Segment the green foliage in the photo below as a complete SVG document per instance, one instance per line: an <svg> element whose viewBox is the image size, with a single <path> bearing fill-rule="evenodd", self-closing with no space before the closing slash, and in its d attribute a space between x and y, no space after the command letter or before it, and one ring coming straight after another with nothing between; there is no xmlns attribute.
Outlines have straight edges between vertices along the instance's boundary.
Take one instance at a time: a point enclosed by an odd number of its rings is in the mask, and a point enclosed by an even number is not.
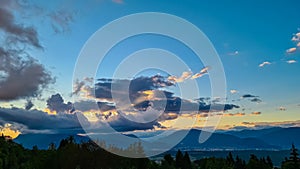
<svg viewBox="0 0 300 169"><path fill-rule="evenodd" d="M72 136L62 140L57 148L53 143L50 144L48 150L39 150L37 146L35 146L30 150L26 149L10 140L6 140L4 137L0 137L0 169L274 169L273 164L271 159L268 155L266 158L258 158L254 155L251 155L249 160L247 163L239 157L234 158L231 152L226 158L217 158L213 157L200 159L192 162L188 153L186 152L183 154L179 149L174 159L169 153L165 155L161 163L157 163L146 158L128 158L119 156L111 153L105 150L108 149L109 151L118 152L125 154L130 152L140 156L145 154L140 142L131 145L125 150L110 146L104 149L98 146L97 144L91 141L87 142L77 143ZM300 162L298 152L293 144L290 157L285 159L282 163L281 169L300 169ZM105 147L105 143L101 144Z"/></svg>
<svg viewBox="0 0 300 169"><path fill-rule="evenodd" d="M283 163L282 161L282 165L281 168L284 169L300 169L300 161L298 151L298 149L296 149L293 143L292 146L290 156L288 160L287 157Z"/></svg>

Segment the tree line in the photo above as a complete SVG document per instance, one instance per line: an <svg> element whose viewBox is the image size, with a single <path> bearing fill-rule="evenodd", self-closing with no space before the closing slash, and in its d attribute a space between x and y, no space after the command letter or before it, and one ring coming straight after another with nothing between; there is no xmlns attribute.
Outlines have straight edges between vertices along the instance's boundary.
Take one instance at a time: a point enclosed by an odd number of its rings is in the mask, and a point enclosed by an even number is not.
<svg viewBox="0 0 300 169"><path fill-rule="evenodd" d="M259 158L254 155L251 155L249 161L242 160L239 156L234 157L230 152L226 158L218 158L212 157L199 159L194 161L191 161L189 154L178 150L175 157L170 154L166 154L160 162L156 162L146 158L132 158L122 157L111 153L100 147L95 143L91 141L77 143L72 136L62 140L58 146L50 144L48 150L39 150L37 146L35 146L31 149L27 149L3 136L0 136L0 169L274 169L279 167L274 167L271 159L268 155L266 158ZM298 151L294 145L292 145L290 157L285 158L282 162L281 169L300 169L300 163ZM108 147L108 149L115 152L121 150L123 154L127 152L133 153L143 154L143 150L140 143L136 143L124 150L113 147Z"/></svg>

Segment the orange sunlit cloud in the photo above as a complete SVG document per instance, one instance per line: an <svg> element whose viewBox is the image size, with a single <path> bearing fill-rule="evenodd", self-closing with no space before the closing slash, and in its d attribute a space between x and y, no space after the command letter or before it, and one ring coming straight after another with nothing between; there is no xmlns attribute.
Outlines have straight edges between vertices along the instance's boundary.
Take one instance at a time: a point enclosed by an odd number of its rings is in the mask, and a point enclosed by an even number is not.
<svg viewBox="0 0 300 169"><path fill-rule="evenodd" d="M293 47L288 49L285 51L288 53L293 53L298 49L295 47Z"/></svg>
<svg viewBox="0 0 300 169"><path fill-rule="evenodd" d="M0 130L0 134L5 136L9 136L13 139L17 137L21 134L21 132L17 130L13 130L8 126L10 125L5 125L5 127L4 127Z"/></svg>
<svg viewBox="0 0 300 169"><path fill-rule="evenodd" d="M45 108L44 111L45 112L50 115L57 115L57 112L53 110L48 109L50 108Z"/></svg>
<svg viewBox="0 0 300 169"><path fill-rule="evenodd" d="M180 82L182 82L186 80L192 76L192 72L188 71L187 72L183 72L181 76L179 77L174 76L170 76L169 75L168 80L179 83Z"/></svg>
<svg viewBox="0 0 300 169"><path fill-rule="evenodd" d="M256 112L252 112L251 115L261 115L262 113L258 111L254 111Z"/></svg>

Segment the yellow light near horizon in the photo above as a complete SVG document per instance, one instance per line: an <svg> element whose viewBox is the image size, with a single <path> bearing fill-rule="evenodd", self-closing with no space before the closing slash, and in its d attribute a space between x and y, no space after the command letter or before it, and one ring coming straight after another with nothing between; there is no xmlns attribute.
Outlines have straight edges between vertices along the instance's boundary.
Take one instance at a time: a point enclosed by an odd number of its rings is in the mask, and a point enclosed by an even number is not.
<svg viewBox="0 0 300 169"><path fill-rule="evenodd" d="M57 115L57 112L55 111L50 110L49 108L45 108L44 111L45 112L50 115Z"/></svg>
<svg viewBox="0 0 300 169"><path fill-rule="evenodd" d="M1 128L0 134L5 136L9 136L13 139L17 137L21 134L21 132L13 130L9 128L3 128L2 130Z"/></svg>

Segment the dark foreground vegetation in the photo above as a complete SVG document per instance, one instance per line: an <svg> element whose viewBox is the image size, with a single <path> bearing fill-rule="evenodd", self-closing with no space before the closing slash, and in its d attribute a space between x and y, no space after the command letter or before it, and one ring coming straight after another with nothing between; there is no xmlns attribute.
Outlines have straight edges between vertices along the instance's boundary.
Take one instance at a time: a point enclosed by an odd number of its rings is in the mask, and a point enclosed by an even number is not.
<svg viewBox="0 0 300 169"><path fill-rule="evenodd" d="M140 158L138 159L122 157L108 152L101 148L93 142L88 142L76 143L73 137L71 137L62 140L57 149L54 144L50 144L48 150L39 150L35 145L31 150L27 149L7 138L2 136L0 139L0 169L265 169L280 168L278 167L274 167L270 157L262 158L258 158L254 155L251 155L249 161L246 162L237 156L234 158L230 152L226 158L205 158L193 161L190 160L188 153L182 153L179 149L174 158L169 154L165 155L163 159L159 162L154 162L147 158ZM300 163L297 151L293 144L291 151L290 157L285 159L280 167L283 169L300 169ZM126 151L136 153L143 153L141 145L137 143L125 150L121 150L111 147L110 148L118 151Z"/></svg>

